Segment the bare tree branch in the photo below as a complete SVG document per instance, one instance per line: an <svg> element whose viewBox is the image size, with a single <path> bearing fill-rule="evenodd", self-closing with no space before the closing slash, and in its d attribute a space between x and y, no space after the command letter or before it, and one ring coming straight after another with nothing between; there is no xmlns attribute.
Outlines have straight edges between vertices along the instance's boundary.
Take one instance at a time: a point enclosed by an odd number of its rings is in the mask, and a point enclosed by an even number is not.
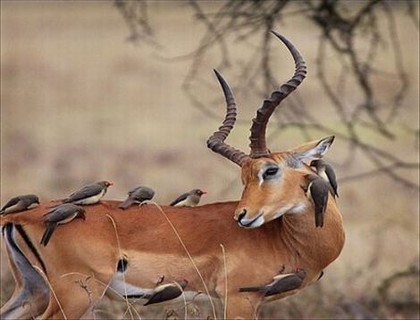
<svg viewBox="0 0 420 320"><path fill-rule="evenodd" d="M384 174L407 188L419 189L419 185L405 178L400 174L401 170L418 170L420 164L404 160L369 141L364 133L368 130L372 133L386 139L398 139L398 134L392 124L404 106L404 100L409 88L409 80L405 70L403 53L398 37L397 23L394 11L394 7L403 8L418 28L418 2L409 0L397 3L387 0L365 0L356 2L340 0L313 0L295 1L285 0L277 1L229 0L222 2L215 12L206 12L205 7L200 1L190 0L188 3L193 15L206 29L201 41L195 50L177 58L182 59L191 59L192 63L189 74L185 77L183 88L193 104L209 117L219 118L218 114L209 108L210 103L203 103L197 94L197 85L209 85L199 78L201 62L216 47L221 53L219 66L240 66L240 83L233 88L236 94L254 94L264 96L278 86L271 64L271 39L269 32L279 23L285 23L289 17L301 16L312 22L314 27L318 28L320 36L316 61L317 66L316 73L323 91L331 102L332 110L339 122L340 131L326 126L317 116L312 114L311 108L304 104L298 93L284 102L281 113L275 114L277 124L268 137L269 141L276 139L284 132L292 128L299 130L305 139L310 139L312 134L317 131L335 135L348 142L347 158L342 165L348 165L353 161L355 152L360 151L375 168L369 171L342 178L340 182L349 182L374 176L380 174ZM143 37L152 35L146 1L138 1L136 7L130 0L116 0L116 4L133 33L142 33ZM248 50L252 53L248 60L239 62L231 59L227 38L242 42L249 42ZM376 66L379 56L392 50L394 71L382 70ZM392 102L382 97L378 85L378 78L385 78L396 83L390 93ZM338 81L330 79L328 67L332 58L341 65ZM350 87L358 93L354 98L360 101L350 104L344 99ZM418 147L418 128L407 128L414 136ZM239 119L238 123L250 124L248 120Z"/></svg>

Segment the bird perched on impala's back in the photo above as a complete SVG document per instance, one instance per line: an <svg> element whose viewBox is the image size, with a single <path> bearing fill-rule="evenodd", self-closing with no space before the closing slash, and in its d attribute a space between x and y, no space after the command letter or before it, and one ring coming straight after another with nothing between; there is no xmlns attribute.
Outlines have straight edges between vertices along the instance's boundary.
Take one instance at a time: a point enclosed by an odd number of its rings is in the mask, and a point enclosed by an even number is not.
<svg viewBox="0 0 420 320"><path fill-rule="evenodd" d="M61 202L66 203L71 203L79 205L88 205L98 203L100 200L106 193L109 186L113 185L113 183L108 181L99 181L99 182L85 186L81 189L73 193L68 197Z"/></svg>
<svg viewBox="0 0 420 320"><path fill-rule="evenodd" d="M119 208L124 209L126 209L133 204L137 203L138 204L142 204L144 201L152 199L155 193L153 189L143 186L139 186L129 191L127 199L119 205Z"/></svg>
<svg viewBox="0 0 420 320"><path fill-rule="evenodd" d="M328 202L328 198L330 190L330 184L322 178L317 175L312 174L305 175L306 184L303 188L306 193L306 195L310 201L314 204L315 218L315 227L323 227L324 221L324 216Z"/></svg>
<svg viewBox="0 0 420 320"><path fill-rule="evenodd" d="M313 160L310 164L311 167L314 167L318 175L330 184L331 188L331 191L334 197L338 197L338 194L337 189L338 189L336 177L333 167L322 159L317 159L319 160Z"/></svg>
<svg viewBox="0 0 420 320"><path fill-rule="evenodd" d="M260 292L265 296L269 296L282 293L288 291L298 289L301 285L306 276L306 272L300 269L295 272L296 273L281 274L274 277L272 282L266 285L253 287L244 287L239 289L240 292Z"/></svg>
<svg viewBox="0 0 420 320"><path fill-rule="evenodd" d="M197 206L200 200L202 195L208 193L199 189L194 189L189 192L181 195L172 202L171 201L170 206L182 206L193 207Z"/></svg>
<svg viewBox="0 0 420 320"><path fill-rule="evenodd" d="M38 196L31 194L27 194L29 195L22 195L11 198L1 209L0 211L0 215L6 215L12 213L20 212L26 210L27 210L40 203L39 200Z"/></svg>
<svg viewBox="0 0 420 320"><path fill-rule="evenodd" d="M148 305L162 302L174 299L181 295L184 290L188 284L188 281L184 279L176 283L175 282L167 284L160 285L156 287L148 300L144 305Z"/></svg>
<svg viewBox="0 0 420 320"><path fill-rule="evenodd" d="M82 207L69 203L65 203L67 204L62 204L54 208L48 212L44 216L46 217L44 221L46 228L41 240L40 243L45 246L47 245L56 227L59 225L68 223L77 218L86 219L85 215L85 211Z"/></svg>

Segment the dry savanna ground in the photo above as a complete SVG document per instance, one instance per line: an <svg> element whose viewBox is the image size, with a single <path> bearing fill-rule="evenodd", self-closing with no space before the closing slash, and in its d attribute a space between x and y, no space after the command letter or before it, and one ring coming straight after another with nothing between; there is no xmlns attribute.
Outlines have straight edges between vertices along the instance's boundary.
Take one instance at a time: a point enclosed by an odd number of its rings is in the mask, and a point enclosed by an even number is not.
<svg viewBox="0 0 420 320"><path fill-rule="evenodd" d="M218 126L225 109L220 90L211 70L216 62L210 58L202 61L200 78L207 85L198 87L201 103L221 117L215 119L194 106L181 89L192 61L163 59L183 55L196 47L204 29L193 17L184 2L151 2L150 15L159 47L126 41L127 27L111 2L1 1L1 204L16 194L35 193L45 200L60 198L82 185L93 181L108 179L115 183L105 196L109 199L123 199L128 189L140 184L151 186L156 190L155 200L165 205L181 192L197 187L209 191L202 203L236 199L242 194L238 168L208 150L205 145L206 139ZM405 188L384 175L376 175L369 179L355 180L340 185L339 206L344 216L347 240L340 258L328 268L323 280L295 296L268 305L261 314L268 318L414 318L418 316L419 296L418 276L397 277L387 289L387 301L378 293L391 277L419 265L419 191ZM412 85L403 103L404 110L393 124L395 130L403 132L406 126L418 128L419 104L418 89L419 49L418 32L396 7L398 36L403 46L405 68ZM305 55L310 71L315 62L315 42L319 34L308 24L297 19L279 27L279 31L289 37ZM353 162L342 164L347 150L338 138L327 158L335 164L338 178L367 171L372 165L357 153ZM388 141L368 131L371 141L411 161L418 161L418 147L412 136L400 134L396 140ZM310 74L299 90L300 98L309 102L333 127L335 119L324 110L330 102L321 94L314 74ZM128 318L124 304L105 300L96 313L98 318ZM237 95L241 119L250 120L263 97ZM287 52L279 45L273 52L278 58L278 81L284 81L290 74L293 64ZM303 142L302 136L292 130L273 140L272 150L286 149ZM1 261L1 303L6 302L14 287L6 261ZM248 126L240 122L228 142L247 151ZM181 304L140 310L142 318L164 317L167 309L176 309L179 315L184 315ZM189 317L207 317L208 305L200 302L198 310L194 305L189 305ZM418 184L418 171L407 171L406 175ZM228 80L237 76L228 68L222 72ZM247 50L242 47L235 53L246 56ZM390 56L382 56L385 70ZM313 138L322 137L321 133L311 132ZM349 94L348 101L356 98Z"/></svg>

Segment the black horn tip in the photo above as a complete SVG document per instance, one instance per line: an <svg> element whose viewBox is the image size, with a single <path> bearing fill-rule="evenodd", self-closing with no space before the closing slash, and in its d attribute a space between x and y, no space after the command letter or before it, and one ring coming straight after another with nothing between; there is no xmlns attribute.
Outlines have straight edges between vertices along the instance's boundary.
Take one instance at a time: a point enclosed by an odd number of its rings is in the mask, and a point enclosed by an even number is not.
<svg viewBox="0 0 420 320"><path fill-rule="evenodd" d="M226 81L218 70L214 69L213 70L218 80L222 85L223 86L228 86Z"/></svg>
<svg viewBox="0 0 420 320"><path fill-rule="evenodd" d="M272 35L273 34L277 37L284 42L286 41L288 42L287 38L282 35L279 33L273 30L271 30Z"/></svg>

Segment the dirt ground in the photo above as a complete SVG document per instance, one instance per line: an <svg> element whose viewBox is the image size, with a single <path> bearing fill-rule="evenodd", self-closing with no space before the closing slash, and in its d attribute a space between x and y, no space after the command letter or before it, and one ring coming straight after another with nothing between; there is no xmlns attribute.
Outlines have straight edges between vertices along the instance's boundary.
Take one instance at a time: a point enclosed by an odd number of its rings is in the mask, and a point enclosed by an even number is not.
<svg viewBox="0 0 420 320"><path fill-rule="evenodd" d="M225 111L221 93L212 71L217 60L208 59L201 61L201 78L207 85L198 87L203 104L220 118L212 117L193 105L182 89L183 82L191 66L191 59L166 59L183 55L197 47L204 29L194 19L184 2L154 2L150 11L159 47L125 41L129 30L111 2L1 1L1 204L14 195L36 192L44 201L63 197L84 184L104 179L115 182L106 195L107 199L123 199L130 188L142 184L156 189L156 202L167 204L180 193L196 187L209 191L201 203L238 199L241 195L240 169L206 149L205 140L218 126ZM418 275L398 278L390 289L386 302L378 291L389 278L414 266L418 270L419 248L419 190L407 189L383 174L367 179L340 184L339 206L345 219L346 245L339 259L328 268L323 280L295 296L268 305L261 316L268 318L415 318L418 313L419 299ZM408 126L418 129L419 115L418 72L419 68L419 48L418 31L405 19L399 18L397 22L399 38L403 46L405 68L412 85L403 103L404 112L399 115L392 129L401 132ZM315 61L314 39L319 36L308 23L290 20L288 24L279 27L303 52L310 70ZM346 144L337 138L327 158L335 164L339 178L366 171L372 165L357 153L351 163L344 163ZM419 149L413 136L401 134L391 142L367 132L374 142L405 159L419 162ZM328 115L327 99L321 96L315 75L310 74L299 90L300 98L310 102L334 127L336 119ZM264 96L248 97L244 94L236 96L240 106L240 119L250 121ZM280 46L272 53L279 56L278 82L286 80L292 71L293 64L284 48ZM243 150L248 150L248 125L241 122L229 138L229 143ZM293 131L273 140L272 150L287 149L305 141ZM6 260L1 261L1 305L6 301L13 287ZM100 317L123 318L124 305L104 300ZM163 317L165 308L157 306L140 312L143 318ZM200 313L189 312L191 316L206 318L208 306L200 304ZM418 169L405 172L413 182L419 184ZM237 73L228 68L222 73L233 80ZM324 135L313 131L313 139ZM248 54L238 47L236 54ZM389 57L383 56L385 70Z"/></svg>

